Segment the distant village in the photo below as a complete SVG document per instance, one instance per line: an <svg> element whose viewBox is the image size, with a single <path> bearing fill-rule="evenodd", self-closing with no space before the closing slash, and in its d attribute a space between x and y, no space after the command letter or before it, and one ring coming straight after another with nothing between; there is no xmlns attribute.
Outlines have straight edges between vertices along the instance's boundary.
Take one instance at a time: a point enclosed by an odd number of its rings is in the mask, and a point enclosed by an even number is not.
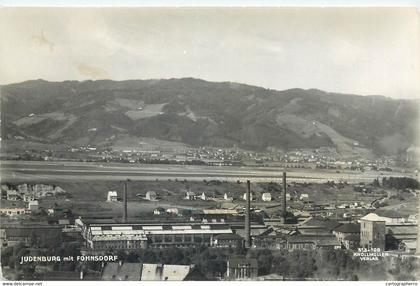
<svg viewBox="0 0 420 286"><path fill-rule="evenodd" d="M366 171L392 171L396 168L416 169L418 173L418 164L417 160L419 152L418 148L411 147L397 156L383 156L373 159L365 158L361 155L357 155L344 157L337 152L335 148L323 147L316 149L300 149L284 152L277 150L261 152L248 151L237 148L196 147L168 148L156 146L148 149L138 148L116 149L88 145L86 146L69 146L64 150L28 150L23 153L2 155L3 159L12 160L62 161L105 162L152 164L172 164L195 165L224 166L269 166L308 169L322 169ZM356 141L355 146L359 146Z"/></svg>

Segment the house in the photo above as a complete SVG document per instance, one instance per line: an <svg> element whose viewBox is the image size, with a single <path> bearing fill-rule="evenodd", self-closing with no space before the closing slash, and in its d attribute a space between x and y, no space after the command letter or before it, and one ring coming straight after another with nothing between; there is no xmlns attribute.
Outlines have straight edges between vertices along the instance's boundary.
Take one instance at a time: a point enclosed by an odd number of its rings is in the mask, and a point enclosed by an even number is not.
<svg viewBox="0 0 420 286"><path fill-rule="evenodd" d="M253 201L254 199L254 194L252 191L250 194L250 200ZM246 202L247 198L247 192L245 192L243 196L243 200L245 200Z"/></svg>
<svg viewBox="0 0 420 286"><path fill-rule="evenodd" d="M151 201L156 201L157 199L157 195L155 191L148 191L146 194L145 199Z"/></svg>
<svg viewBox="0 0 420 286"><path fill-rule="evenodd" d="M22 201L13 201L3 200L1 201L0 214L3 216L13 216L22 215L26 214L27 208L27 203L26 203Z"/></svg>
<svg viewBox="0 0 420 286"><path fill-rule="evenodd" d="M107 197L107 201L110 202L116 202L117 200L117 192L115 191L109 191Z"/></svg>
<svg viewBox="0 0 420 286"><path fill-rule="evenodd" d="M26 202L28 202L36 200L36 196L32 194L24 194L23 196L23 200Z"/></svg>
<svg viewBox="0 0 420 286"><path fill-rule="evenodd" d="M308 194L302 193L304 194L301 194L299 199L302 201L308 201L309 199L309 198Z"/></svg>
<svg viewBox="0 0 420 286"><path fill-rule="evenodd" d="M201 196L200 194L200 199L205 201L208 200L212 199L213 197L213 195L209 192L202 192Z"/></svg>
<svg viewBox="0 0 420 286"><path fill-rule="evenodd" d="M263 193L262 196L262 200L265 201L271 201L272 199L271 193Z"/></svg>
<svg viewBox="0 0 420 286"><path fill-rule="evenodd" d="M166 209L166 212L169 214L173 214L178 215L179 212L178 208L170 208Z"/></svg>
<svg viewBox="0 0 420 286"><path fill-rule="evenodd" d="M7 193L7 200L12 201L17 201L21 199L21 198L16 190L8 190Z"/></svg>
<svg viewBox="0 0 420 286"><path fill-rule="evenodd" d="M227 261L227 271L226 276L227 280L249 280L258 276L258 263L256 259L236 258L232 258Z"/></svg>
<svg viewBox="0 0 420 286"><path fill-rule="evenodd" d="M195 193L191 191L187 191L186 194L186 195L185 199L188 200L194 200L196 199L196 195Z"/></svg>
<svg viewBox="0 0 420 286"><path fill-rule="evenodd" d="M49 208L47 211L48 215L53 216L63 216L67 217L68 216L72 213L70 209L65 209L57 207L53 207L55 208Z"/></svg>
<svg viewBox="0 0 420 286"><path fill-rule="evenodd" d="M229 195L231 194L228 195L228 193L225 193L224 196L224 200L229 201L233 201L233 196Z"/></svg>
<svg viewBox="0 0 420 286"><path fill-rule="evenodd" d="M33 201L29 201L28 204L28 210L31 212L37 212L39 209L39 204L37 200Z"/></svg>
<svg viewBox="0 0 420 286"><path fill-rule="evenodd" d="M243 238L240 236L236 234L220 234L213 237L212 238L211 242L211 246L215 247L226 248L233 247L231 248L236 248L243 245Z"/></svg>
<svg viewBox="0 0 420 286"><path fill-rule="evenodd" d="M156 207L158 208L155 208L153 212L155 216L156 215L161 215L167 212L166 211L165 209L161 207Z"/></svg>
<svg viewBox="0 0 420 286"><path fill-rule="evenodd" d="M26 213L26 209L21 207L4 207L0 208L0 214L2 215L11 216L24 215Z"/></svg>
<svg viewBox="0 0 420 286"><path fill-rule="evenodd" d="M17 186L18 191L21 193L27 193L30 188L27 184L21 184Z"/></svg>

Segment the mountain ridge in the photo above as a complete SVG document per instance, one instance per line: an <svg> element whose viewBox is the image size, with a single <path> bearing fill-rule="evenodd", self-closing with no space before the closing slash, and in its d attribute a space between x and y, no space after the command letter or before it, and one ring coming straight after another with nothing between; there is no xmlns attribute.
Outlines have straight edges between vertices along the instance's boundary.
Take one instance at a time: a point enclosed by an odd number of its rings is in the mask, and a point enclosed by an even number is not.
<svg viewBox="0 0 420 286"><path fill-rule="evenodd" d="M123 81L99 80L51 82L42 80L34 80L1 86L2 132L4 139L20 136L42 142L75 144L80 143L112 145L120 136L147 137L199 146L207 145L221 147L237 146L252 150L266 150L270 148L285 150L304 148L335 147L341 154L351 154L354 150L366 152L370 150L378 154L395 154L415 143L418 109L417 100L397 99L376 95L367 96L326 92L316 89L306 89L294 88L281 91L233 82L211 82L194 78L171 79L127 80Z"/></svg>

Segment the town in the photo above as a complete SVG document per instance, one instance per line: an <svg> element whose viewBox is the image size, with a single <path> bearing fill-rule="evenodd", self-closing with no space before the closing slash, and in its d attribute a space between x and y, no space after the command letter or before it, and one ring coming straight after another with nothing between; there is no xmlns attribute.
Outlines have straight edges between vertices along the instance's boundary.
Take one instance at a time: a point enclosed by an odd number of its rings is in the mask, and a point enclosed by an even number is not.
<svg viewBox="0 0 420 286"><path fill-rule="evenodd" d="M417 279L418 259L418 212L416 208L420 198L419 184L416 179L405 177L384 177L368 183L355 183L327 181L323 183L302 183L288 179L287 172L283 172L282 177L270 182L205 180L131 181L63 183L1 183L1 216L2 272L7 279L52 280L294 280L378 279L371 272L378 268L385 270L390 279ZM26 257L44 257L45 262L30 261ZM56 256L64 258L52 262L46 259ZM110 255L117 257L116 261L103 260ZM89 193L79 189L82 185L89 186ZM97 260L79 259L92 256ZM411 265L411 271L400 266ZM301 264L308 265L303 270Z"/></svg>
<svg viewBox="0 0 420 286"><path fill-rule="evenodd" d="M34 148L24 151L3 152L0 156L3 160L59 161L106 162L112 162L138 164L170 164L193 165L224 166L268 166L303 169L330 169L334 170L379 171L407 170L416 166L416 159L419 153L419 149L412 146L395 156L364 156L356 152L350 156L341 156L335 148L323 147L315 149L300 149L285 151L277 150L258 152L236 148L206 147L195 147L184 145L156 146L144 145L146 146L128 148L91 146L54 146L50 149ZM13 139L18 145L24 138L17 137ZM353 145L359 147L359 143L354 141Z"/></svg>

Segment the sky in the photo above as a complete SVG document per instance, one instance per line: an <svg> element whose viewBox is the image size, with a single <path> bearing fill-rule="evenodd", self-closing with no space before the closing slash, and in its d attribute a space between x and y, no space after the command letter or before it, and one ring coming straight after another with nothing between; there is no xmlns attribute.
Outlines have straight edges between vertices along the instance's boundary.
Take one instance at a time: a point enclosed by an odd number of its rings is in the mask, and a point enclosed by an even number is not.
<svg viewBox="0 0 420 286"><path fill-rule="evenodd" d="M253 7L243 8L126 8L4 8L0 9L0 85L35 79L43 79L52 81L99 79L111 79L115 80L194 77L212 81L227 81L244 83L279 90L294 88L313 88L334 92L368 95L383 95L396 98L420 98L420 13L414 8L260 8Z"/></svg>

